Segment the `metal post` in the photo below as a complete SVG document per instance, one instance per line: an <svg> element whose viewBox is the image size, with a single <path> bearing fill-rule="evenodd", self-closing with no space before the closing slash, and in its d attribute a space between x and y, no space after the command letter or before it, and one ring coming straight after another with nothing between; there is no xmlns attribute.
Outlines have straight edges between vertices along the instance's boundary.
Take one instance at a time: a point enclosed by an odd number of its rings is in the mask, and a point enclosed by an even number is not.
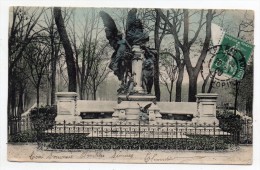
<svg viewBox="0 0 260 170"><path fill-rule="evenodd" d="M101 121L101 134L103 140L103 121Z"/></svg>
<svg viewBox="0 0 260 170"><path fill-rule="evenodd" d="M64 119L64 123L63 121L64 124L63 125L64 135L64 139L65 137L66 125L66 121Z"/></svg>
<svg viewBox="0 0 260 170"><path fill-rule="evenodd" d="M110 125L111 128L110 130L111 134L111 138L112 136L112 123L111 121L111 127Z"/></svg>
<svg viewBox="0 0 260 170"><path fill-rule="evenodd" d="M237 101L238 95L239 85L240 83L237 79L236 81L236 91L235 96L234 109L234 115L236 115L237 105Z"/></svg>
<svg viewBox="0 0 260 170"><path fill-rule="evenodd" d="M140 148L140 129L141 131L140 126L140 118L139 121L139 150Z"/></svg>
<svg viewBox="0 0 260 170"><path fill-rule="evenodd" d="M195 129L194 136L196 136L196 130L197 126L196 128L197 124L195 121ZM197 148L197 144L195 139L195 151ZM193 138L193 140L194 140L194 139Z"/></svg>
<svg viewBox="0 0 260 170"><path fill-rule="evenodd" d="M176 120L176 125L175 129L176 133L176 148L175 146L176 150L178 148L177 144L178 146L178 141L177 143L178 139L178 122Z"/></svg>
<svg viewBox="0 0 260 170"><path fill-rule="evenodd" d="M168 138L168 121L167 123L167 140Z"/></svg>
<svg viewBox="0 0 260 170"><path fill-rule="evenodd" d="M215 137L216 124L217 123L213 122L214 128L213 127L213 131L214 145L214 152L216 148L216 140L215 139L216 135Z"/></svg>
<svg viewBox="0 0 260 170"><path fill-rule="evenodd" d="M84 122L85 121L82 122L83 126L83 135L84 133L84 128L85 130Z"/></svg>
<svg viewBox="0 0 260 170"><path fill-rule="evenodd" d="M73 129L75 135L75 121L73 121Z"/></svg>

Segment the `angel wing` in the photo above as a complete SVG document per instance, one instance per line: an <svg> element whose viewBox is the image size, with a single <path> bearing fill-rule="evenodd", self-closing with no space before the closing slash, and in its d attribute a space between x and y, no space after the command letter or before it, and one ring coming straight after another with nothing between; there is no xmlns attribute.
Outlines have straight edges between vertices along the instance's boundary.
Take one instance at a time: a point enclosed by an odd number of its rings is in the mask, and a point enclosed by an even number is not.
<svg viewBox="0 0 260 170"><path fill-rule="evenodd" d="M143 44L148 41L149 41L149 34L146 32L144 32L143 24L142 24L141 20L137 18L137 10L136 8L132 8L128 13L126 25L126 41L131 45L129 46L135 45L139 45Z"/></svg>
<svg viewBox="0 0 260 170"><path fill-rule="evenodd" d="M150 103L144 106L145 107L143 107L139 105L141 104L137 103L141 112L146 113L147 113L149 107L151 107L152 103Z"/></svg>
<svg viewBox="0 0 260 170"><path fill-rule="evenodd" d="M131 26L132 25L133 25L137 18L136 19L137 10L138 9L134 8L132 9L128 12L128 14L126 24L126 30L129 30Z"/></svg>
<svg viewBox="0 0 260 170"><path fill-rule="evenodd" d="M103 23L105 27L106 37L109 41L109 44L116 50L118 46L117 41L118 41L122 39L122 32L121 34L119 30L118 30L114 21L110 15L103 11L99 11L101 12L99 14L103 21Z"/></svg>
<svg viewBox="0 0 260 170"><path fill-rule="evenodd" d="M148 108L151 107L152 103L150 103L144 106L145 113L146 111L147 113Z"/></svg>

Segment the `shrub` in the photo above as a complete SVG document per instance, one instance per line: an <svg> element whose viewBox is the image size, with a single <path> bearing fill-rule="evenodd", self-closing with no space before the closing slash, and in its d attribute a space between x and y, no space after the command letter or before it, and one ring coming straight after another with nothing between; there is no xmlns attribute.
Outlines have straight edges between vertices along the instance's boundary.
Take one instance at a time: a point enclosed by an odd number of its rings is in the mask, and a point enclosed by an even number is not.
<svg viewBox="0 0 260 170"><path fill-rule="evenodd" d="M226 111L222 112L224 113L219 113L218 112L217 117L219 120L219 127L224 131L232 133L237 132L239 132L242 128L242 121L241 116L237 115L233 115L235 114L231 111L226 110Z"/></svg>
<svg viewBox="0 0 260 170"><path fill-rule="evenodd" d="M53 136L49 143L48 143L47 147L55 149L130 149L134 150L143 149L173 149L186 150L184 149L191 150L224 150L228 148L228 144L223 141L225 140L220 137L205 136L201 135L197 136L192 136L186 139L172 139L140 138L94 138L88 137L84 134L58 134L58 136Z"/></svg>
<svg viewBox="0 0 260 170"><path fill-rule="evenodd" d="M35 108L31 110L30 117L31 120L35 130L39 132L52 128L52 127L55 123L55 118L57 114L57 111L55 106L51 106L53 107L46 105L48 106L43 107L43 106L39 108Z"/></svg>
<svg viewBox="0 0 260 170"><path fill-rule="evenodd" d="M37 142L36 133L38 132L34 131L23 131L25 132L16 133L18 134L9 135L8 142L13 142L15 143L20 142L24 143L22 142Z"/></svg>
<svg viewBox="0 0 260 170"><path fill-rule="evenodd" d="M85 135L75 134L69 134L63 135L65 134L58 134L60 135L53 136L49 138L50 140L50 144L49 142L48 147L55 149L84 149L88 141Z"/></svg>

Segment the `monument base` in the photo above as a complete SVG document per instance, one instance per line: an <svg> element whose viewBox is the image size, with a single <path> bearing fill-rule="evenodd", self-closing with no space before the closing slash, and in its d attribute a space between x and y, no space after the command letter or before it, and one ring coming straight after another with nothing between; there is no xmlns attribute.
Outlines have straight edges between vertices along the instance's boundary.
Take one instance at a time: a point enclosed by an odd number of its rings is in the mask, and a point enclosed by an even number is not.
<svg viewBox="0 0 260 170"><path fill-rule="evenodd" d="M147 116L147 122L156 122L160 120L162 116L161 116L159 107L156 104L156 97L152 95L145 95L137 94L135 95L129 95L131 96L123 95L119 95L118 98L118 105L113 109L115 110L112 116L114 121L115 120L127 120L136 123L140 121L144 121L141 118L142 114L144 115L142 116Z"/></svg>
<svg viewBox="0 0 260 170"><path fill-rule="evenodd" d="M202 117L198 118L193 118L192 121L193 123L202 124L202 125L206 123L208 125L214 125L214 123L217 127L219 124L219 120L215 117Z"/></svg>
<svg viewBox="0 0 260 170"><path fill-rule="evenodd" d="M77 114L77 93L75 92L58 92L56 93L57 103L57 115L55 119L56 122L59 123L64 123L65 120L66 122L67 123L79 122L82 120L80 116L78 115Z"/></svg>
<svg viewBox="0 0 260 170"><path fill-rule="evenodd" d="M218 126L219 125L219 121L216 117L216 110L217 100L218 94L212 93L200 93L196 95L197 99L197 109L198 107L197 113L193 119L191 120L199 124L209 124L213 125L214 123Z"/></svg>
<svg viewBox="0 0 260 170"><path fill-rule="evenodd" d="M82 121L82 118L81 117L76 115L77 116L71 115L57 115L55 119L56 123L60 123L58 124L63 123L64 123L64 120L66 124L70 123L74 123L74 122L78 123Z"/></svg>

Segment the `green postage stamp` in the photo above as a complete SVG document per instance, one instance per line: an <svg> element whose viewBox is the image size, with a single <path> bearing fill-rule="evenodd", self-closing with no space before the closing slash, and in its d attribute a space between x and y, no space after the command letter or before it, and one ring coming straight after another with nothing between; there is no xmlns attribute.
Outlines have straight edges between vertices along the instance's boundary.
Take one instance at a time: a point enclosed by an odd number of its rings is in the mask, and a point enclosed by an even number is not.
<svg viewBox="0 0 260 170"><path fill-rule="evenodd" d="M243 77L245 72L245 68L248 61L252 53L254 46L254 45L248 43L240 39L239 39L225 33L224 32L222 40L218 47L218 50L210 68L211 71L214 72L216 71L219 75L228 76L226 77L232 78L237 80L241 80Z"/></svg>

